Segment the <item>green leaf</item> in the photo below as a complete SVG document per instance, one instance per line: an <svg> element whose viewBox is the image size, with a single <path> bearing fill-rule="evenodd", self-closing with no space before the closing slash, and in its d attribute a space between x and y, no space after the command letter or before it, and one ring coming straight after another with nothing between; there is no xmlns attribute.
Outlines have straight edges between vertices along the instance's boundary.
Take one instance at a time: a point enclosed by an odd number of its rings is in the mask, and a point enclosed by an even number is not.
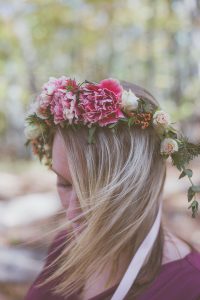
<svg viewBox="0 0 200 300"><path fill-rule="evenodd" d="M179 177L179 179L180 179L187 175L187 176L191 178L193 175L193 173L191 169L184 169Z"/></svg>
<svg viewBox="0 0 200 300"><path fill-rule="evenodd" d="M193 175L193 171L190 169L185 169L184 172L185 172L187 176L191 178Z"/></svg>
<svg viewBox="0 0 200 300"><path fill-rule="evenodd" d="M192 191L195 193L199 193L200 191L200 186L194 185L192 187Z"/></svg>
<svg viewBox="0 0 200 300"><path fill-rule="evenodd" d="M185 165L187 164L193 159L197 156L200 155L200 144L197 144L189 143L186 138L182 137L178 140L180 140L179 148L178 152L175 152L171 155L172 159L173 165L175 165L180 171L185 169Z"/></svg>
<svg viewBox="0 0 200 300"><path fill-rule="evenodd" d="M96 127L92 127L90 128L89 128L88 143L91 144L95 142L94 138L94 134L96 129Z"/></svg>
<svg viewBox="0 0 200 300"><path fill-rule="evenodd" d="M171 126L169 124L168 129L168 130L176 134L177 134L177 130Z"/></svg>
<svg viewBox="0 0 200 300"><path fill-rule="evenodd" d="M198 211L199 204L195 199L188 208L188 209L192 208L192 216L194 219Z"/></svg>
<svg viewBox="0 0 200 300"><path fill-rule="evenodd" d="M179 177L179 179L180 179L186 176L186 174L183 170Z"/></svg>
<svg viewBox="0 0 200 300"><path fill-rule="evenodd" d="M132 121L131 117L128 121L128 125L130 128Z"/></svg>
<svg viewBox="0 0 200 300"><path fill-rule="evenodd" d="M111 128L115 127L117 124L118 123L115 123L110 125L107 127Z"/></svg>
<svg viewBox="0 0 200 300"><path fill-rule="evenodd" d="M195 194L195 193L192 188L194 187L191 186L188 190L188 202L190 202L193 198Z"/></svg>
<svg viewBox="0 0 200 300"><path fill-rule="evenodd" d="M128 119L126 118L121 118L120 121L124 122L128 122Z"/></svg>
<svg viewBox="0 0 200 300"><path fill-rule="evenodd" d="M169 135L167 136L173 139L177 139L177 133L174 133L174 132L170 130L167 135Z"/></svg>

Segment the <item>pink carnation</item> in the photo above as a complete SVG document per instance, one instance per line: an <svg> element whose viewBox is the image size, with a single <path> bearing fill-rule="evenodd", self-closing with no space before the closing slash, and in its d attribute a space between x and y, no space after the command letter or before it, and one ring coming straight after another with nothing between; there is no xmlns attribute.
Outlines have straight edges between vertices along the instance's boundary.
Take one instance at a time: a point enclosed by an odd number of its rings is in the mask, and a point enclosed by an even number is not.
<svg viewBox="0 0 200 300"><path fill-rule="evenodd" d="M75 107L75 97L74 92L76 92L78 88L76 81L63 76L59 78L50 77L48 82L44 84L41 94L37 98L37 109L36 114L41 118L48 118L49 110L50 108L50 113L54 116L54 120L55 124L57 124L64 120L68 120L72 122L73 117L76 116ZM69 91L67 93L67 87Z"/></svg>
<svg viewBox="0 0 200 300"><path fill-rule="evenodd" d="M53 95L55 91L56 92L59 89L65 89L66 87L66 83L69 78L68 78L64 76L59 77L61 78L50 77L48 82L43 85L43 91L45 91L47 95Z"/></svg>
<svg viewBox="0 0 200 300"><path fill-rule="evenodd" d="M69 91L73 92L73 93L77 92L78 88L78 86L75 80L73 79L67 79L66 84L66 89Z"/></svg>
<svg viewBox="0 0 200 300"><path fill-rule="evenodd" d="M65 120L67 120L71 123L73 118L76 117L77 117L76 112L76 100L75 95L74 95L70 92L66 92L66 90L63 90L59 89L54 93L51 105L51 112L53 115L55 124L57 124Z"/></svg>
<svg viewBox="0 0 200 300"><path fill-rule="evenodd" d="M43 85L43 88L41 93L37 98L37 112L39 117L46 117L47 115L48 107L50 107L53 101L54 94L59 90L64 88L65 90L67 77L63 76L59 78L50 77L48 82Z"/></svg>
<svg viewBox="0 0 200 300"><path fill-rule="evenodd" d="M78 107L80 111L81 116L79 117L83 119L84 124L91 123L97 123L101 126L105 126L108 124L117 122L119 118L123 118L124 116L120 109L120 102L119 97L120 93L120 87L112 80L105 80L99 84L87 84L81 91L79 98L80 103L79 103Z"/></svg>
<svg viewBox="0 0 200 300"><path fill-rule="evenodd" d="M121 98L123 90L123 88L120 84L118 80L110 78L109 79L105 79L103 80L99 83L99 87L104 88L102 89L106 89L113 92L119 100Z"/></svg>

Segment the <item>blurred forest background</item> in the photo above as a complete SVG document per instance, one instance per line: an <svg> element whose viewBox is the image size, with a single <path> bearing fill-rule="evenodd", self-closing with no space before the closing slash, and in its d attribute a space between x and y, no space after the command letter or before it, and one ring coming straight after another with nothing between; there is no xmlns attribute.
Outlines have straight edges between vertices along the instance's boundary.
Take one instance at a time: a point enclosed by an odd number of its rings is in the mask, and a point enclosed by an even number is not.
<svg viewBox="0 0 200 300"><path fill-rule="evenodd" d="M86 79L96 81L110 77L131 81L148 89L159 101L162 107L172 115L172 120L179 121L177 126L194 142L200 142L200 2L196 0L65 0L26 0L0 0L0 300L11 300L22 299L32 281L41 269L47 247L54 233L55 224L61 224L63 218L55 188L55 176L41 166L31 155L30 150L24 147L25 138L23 134L25 113L30 102L34 100L42 85L51 76L73 76L80 80ZM186 192L189 184L186 178L178 181L179 173L169 165L165 193L164 220L176 234L192 245L195 250L200 250L200 217L192 219L188 207ZM197 158L192 165L194 172L194 181L200 184L200 162Z"/></svg>

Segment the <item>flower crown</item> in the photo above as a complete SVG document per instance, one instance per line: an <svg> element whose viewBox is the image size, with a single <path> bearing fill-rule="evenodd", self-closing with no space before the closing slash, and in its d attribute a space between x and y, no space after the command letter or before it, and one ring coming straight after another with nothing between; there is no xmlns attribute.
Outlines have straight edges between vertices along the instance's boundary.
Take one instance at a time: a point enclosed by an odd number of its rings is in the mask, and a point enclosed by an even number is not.
<svg viewBox="0 0 200 300"><path fill-rule="evenodd" d="M110 78L102 80L100 83L91 82L86 80L78 84L76 80L63 76L58 78L51 77L48 82L43 85L42 92L31 106L31 108L26 117L25 126L25 134L27 139L26 146L30 143L34 154L38 155L40 160L46 165L51 166L51 145L50 141L53 133L57 126L64 128L72 127L75 130L83 126L88 127L88 143L95 143L95 131L97 127L107 127L114 131L120 124L126 125L129 129L132 126L140 128L144 130L149 127L153 127L156 131L161 141L161 155L166 159L170 156L173 163L181 173L179 179L187 175L191 184L188 190L188 202L190 202L188 209L192 208L192 217L195 217L198 211L198 202L195 195L200 192L200 186L194 185L191 179L193 172L185 166L196 156L200 155L200 144L195 145L191 143L183 136L178 134L177 130L172 127L169 115L158 107L154 106L143 99L138 97L129 89L128 91L123 89L118 80Z"/></svg>

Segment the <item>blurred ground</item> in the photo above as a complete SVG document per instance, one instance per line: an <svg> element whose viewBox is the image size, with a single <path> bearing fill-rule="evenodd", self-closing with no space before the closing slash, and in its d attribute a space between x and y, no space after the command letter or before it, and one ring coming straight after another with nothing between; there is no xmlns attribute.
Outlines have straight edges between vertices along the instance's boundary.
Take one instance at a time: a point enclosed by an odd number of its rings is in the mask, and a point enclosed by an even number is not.
<svg viewBox="0 0 200 300"><path fill-rule="evenodd" d="M31 164L22 161L20 162L0 162L0 183L0 300L15 300L22 299L31 283L41 270L48 246L55 233L54 229L63 223L64 215L61 213L59 200L56 193L55 186L56 179L54 174L49 171L44 167L35 162ZM179 172L169 164L166 181L164 195L163 220L171 230L190 244L200 252L200 215L195 219L191 219L191 211L187 209L188 205L187 201L186 192L190 182L185 178L178 180ZM200 161L196 159L191 167L194 171L194 182L200 184L199 169Z"/></svg>

